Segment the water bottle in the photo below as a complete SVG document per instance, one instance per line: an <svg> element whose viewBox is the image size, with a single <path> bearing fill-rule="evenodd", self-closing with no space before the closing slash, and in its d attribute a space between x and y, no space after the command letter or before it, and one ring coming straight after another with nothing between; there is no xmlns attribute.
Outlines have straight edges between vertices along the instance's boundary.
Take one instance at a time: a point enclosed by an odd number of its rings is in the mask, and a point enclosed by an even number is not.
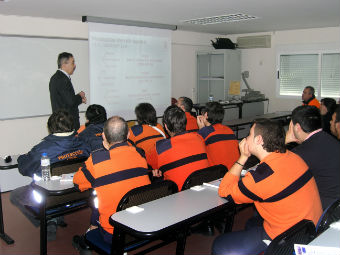
<svg viewBox="0 0 340 255"><path fill-rule="evenodd" d="M213 94L212 96L210 93L209 98L209 102L213 102L214 100Z"/></svg>
<svg viewBox="0 0 340 255"><path fill-rule="evenodd" d="M44 182L45 181L49 181L51 176L50 167L50 160L47 155L47 153L42 153L41 160L41 176Z"/></svg>

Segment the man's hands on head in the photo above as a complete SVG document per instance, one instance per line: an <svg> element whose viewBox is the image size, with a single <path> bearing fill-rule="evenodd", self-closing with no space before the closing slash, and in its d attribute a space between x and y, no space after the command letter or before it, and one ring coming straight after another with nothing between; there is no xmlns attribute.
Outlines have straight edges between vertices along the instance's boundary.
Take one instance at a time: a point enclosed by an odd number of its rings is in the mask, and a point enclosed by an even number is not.
<svg viewBox="0 0 340 255"><path fill-rule="evenodd" d="M197 124L199 129L203 128L204 126L205 128L205 117L203 115L199 115L198 117L197 115Z"/></svg>
<svg viewBox="0 0 340 255"><path fill-rule="evenodd" d="M153 176L156 177L161 177L162 176L162 172L158 169L154 169L153 171L152 169Z"/></svg>

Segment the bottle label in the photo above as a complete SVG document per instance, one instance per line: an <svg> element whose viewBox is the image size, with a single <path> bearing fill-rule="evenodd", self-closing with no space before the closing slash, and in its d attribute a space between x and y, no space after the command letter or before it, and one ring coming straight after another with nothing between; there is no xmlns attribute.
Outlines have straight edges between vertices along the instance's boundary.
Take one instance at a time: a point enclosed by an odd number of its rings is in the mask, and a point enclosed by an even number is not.
<svg viewBox="0 0 340 255"><path fill-rule="evenodd" d="M41 159L41 166L49 166L50 164L50 160L48 159Z"/></svg>

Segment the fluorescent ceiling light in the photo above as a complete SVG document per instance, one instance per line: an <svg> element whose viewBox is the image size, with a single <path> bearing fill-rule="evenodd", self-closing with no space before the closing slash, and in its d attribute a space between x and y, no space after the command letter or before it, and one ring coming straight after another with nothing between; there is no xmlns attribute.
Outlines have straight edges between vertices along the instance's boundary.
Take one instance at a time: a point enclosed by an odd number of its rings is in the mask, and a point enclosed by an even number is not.
<svg viewBox="0 0 340 255"><path fill-rule="evenodd" d="M202 25L214 24L223 23L235 22L240 21L244 21L254 19L258 19L258 17L250 15L239 13L235 14L232 14L217 16L200 18L188 20L181 21L187 23Z"/></svg>

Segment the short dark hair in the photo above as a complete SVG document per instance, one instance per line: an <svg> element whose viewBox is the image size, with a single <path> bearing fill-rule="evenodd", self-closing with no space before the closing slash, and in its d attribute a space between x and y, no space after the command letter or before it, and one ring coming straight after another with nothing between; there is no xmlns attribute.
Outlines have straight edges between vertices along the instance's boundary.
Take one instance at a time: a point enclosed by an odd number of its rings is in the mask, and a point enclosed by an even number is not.
<svg viewBox="0 0 340 255"><path fill-rule="evenodd" d="M340 122L340 105L338 104L337 104L334 112L336 115L336 116L335 122L337 122L335 123Z"/></svg>
<svg viewBox="0 0 340 255"><path fill-rule="evenodd" d="M64 110L59 110L51 114L48 120L47 126L48 126L49 133L53 134L56 133L62 133L69 132L73 131L74 127L74 121L72 116L68 111Z"/></svg>
<svg viewBox="0 0 340 255"><path fill-rule="evenodd" d="M310 86L306 86L305 89L309 89L310 93L310 94L314 95L315 94L315 90L314 87Z"/></svg>
<svg viewBox="0 0 340 255"><path fill-rule="evenodd" d="M114 116L110 118L105 122L103 130L107 141L110 143L123 142L127 141L128 130L128 126L125 120L121 117L118 116Z"/></svg>
<svg viewBox="0 0 340 255"><path fill-rule="evenodd" d="M181 97L179 98L182 102L182 106L183 105L186 112L190 112L191 111L193 107L193 103L191 99L187 97Z"/></svg>
<svg viewBox="0 0 340 255"><path fill-rule="evenodd" d="M88 121L85 125L86 126L90 125L91 124L95 124L104 123L107 119L107 114L105 108L102 106L97 104L93 104L89 106L86 111L85 116Z"/></svg>
<svg viewBox="0 0 340 255"><path fill-rule="evenodd" d="M145 124L148 125L156 126L157 124L157 120L156 111L154 107L149 103L141 103L136 106L135 111L136 116L138 124L141 125Z"/></svg>
<svg viewBox="0 0 340 255"><path fill-rule="evenodd" d="M183 132L186 130L187 119L186 118L185 112L180 108L174 105L173 106L169 106L165 111L163 117L163 125L166 125L169 131L176 134Z"/></svg>
<svg viewBox="0 0 340 255"><path fill-rule="evenodd" d="M318 108L314 106L299 106L294 109L292 113L292 117L291 118L294 125L298 123L301 127L304 132L309 133L321 128L322 126L321 117L320 112Z"/></svg>
<svg viewBox="0 0 340 255"><path fill-rule="evenodd" d="M59 69L61 68L63 64L69 60L69 59L73 57L74 56L70 53L66 52L63 52L59 54L58 57L57 64Z"/></svg>
<svg viewBox="0 0 340 255"><path fill-rule="evenodd" d="M277 152L282 153L286 152L285 137L285 131L281 123L281 122L273 120L267 119L257 119L253 121L255 126L254 131L254 137L258 135L261 135L263 140L263 148L268 152Z"/></svg>
<svg viewBox="0 0 340 255"><path fill-rule="evenodd" d="M224 116L224 109L222 105L218 102L208 102L204 108L202 110L202 114L207 113L208 118L208 122L212 124L222 123Z"/></svg>
<svg viewBox="0 0 340 255"><path fill-rule="evenodd" d="M323 103L327 109L327 111L331 116L334 112L336 107L336 103L335 99L331 98L323 98L322 100L321 98L321 103Z"/></svg>

